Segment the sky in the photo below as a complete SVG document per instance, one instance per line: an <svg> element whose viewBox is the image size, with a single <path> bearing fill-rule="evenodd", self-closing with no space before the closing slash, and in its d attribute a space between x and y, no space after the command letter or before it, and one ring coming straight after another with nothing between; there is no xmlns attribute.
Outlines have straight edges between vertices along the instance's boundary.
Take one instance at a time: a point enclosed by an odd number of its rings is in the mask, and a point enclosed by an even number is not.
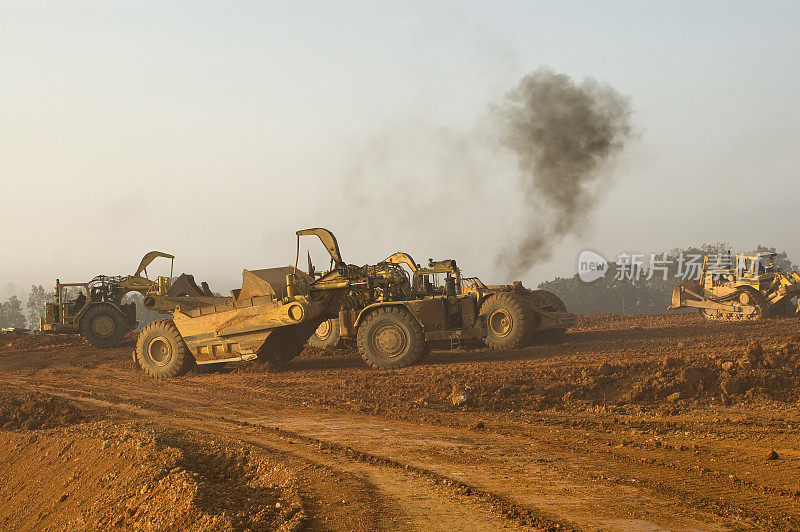
<svg viewBox="0 0 800 532"><path fill-rule="evenodd" d="M145 251L155 249L176 254L176 272L188 272L223 294L241 283L241 269L293 264L297 228L323 226L334 230L347 263L374 263L400 249L417 258L456 258L464 272L491 282L508 282L496 261L499 250L512 241L537 207L523 200L515 158L498 147L491 120L492 108L529 72L545 67L576 80L594 78L629 98L634 133L608 169L609 183L577 232L552 244L552 253L520 277L526 286L575 273L578 253L589 248L611 258L622 252L647 253L723 240L743 252L763 243L779 247L800 263L797 233L800 166L800 2L357 2L105 1L0 2L0 233L0 297L56 281L84 281L98 274L132 274Z"/></svg>

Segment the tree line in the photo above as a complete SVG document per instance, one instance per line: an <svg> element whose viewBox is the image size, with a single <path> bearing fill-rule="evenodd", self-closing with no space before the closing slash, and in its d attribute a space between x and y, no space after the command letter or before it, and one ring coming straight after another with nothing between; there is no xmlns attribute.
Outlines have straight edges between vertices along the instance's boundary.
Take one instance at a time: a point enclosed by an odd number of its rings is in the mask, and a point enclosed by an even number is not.
<svg viewBox="0 0 800 532"><path fill-rule="evenodd" d="M645 254L641 265L631 264L632 261L613 261L608 263L608 269L603 277L590 282L583 282L578 274L565 278L559 277L539 284L539 288L553 292L563 300L568 310L579 314L590 313L603 313L624 314L665 312L670 303L673 287L683 281L681 275L686 273L686 258L692 256L721 257L728 255L733 248L727 243L715 243L682 249L676 248L667 253ZM774 246L759 245L754 253L776 253L775 266L783 272L799 269L789 258L786 251L778 252ZM657 271L653 271L652 265L656 265Z"/></svg>
<svg viewBox="0 0 800 532"><path fill-rule="evenodd" d="M9 327L20 328L38 328L39 323L39 319L44 313L44 305L46 301L52 301L53 294L45 290L42 285L33 285L30 290L25 308L23 309L22 301L15 295L10 296L6 301L0 302L0 327L5 328Z"/></svg>

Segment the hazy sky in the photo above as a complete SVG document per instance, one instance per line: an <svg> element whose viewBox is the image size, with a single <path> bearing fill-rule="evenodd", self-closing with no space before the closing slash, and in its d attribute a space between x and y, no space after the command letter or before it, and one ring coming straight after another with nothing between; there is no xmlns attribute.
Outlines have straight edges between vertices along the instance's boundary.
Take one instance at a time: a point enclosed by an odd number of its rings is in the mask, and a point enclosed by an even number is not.
<svg viewBox="0 0 800 532"><path fill-rule="evenodd" d="M55 279L82 281L100 273L131 274L145 250L158 249L177 254L176 267L224 292L240 283L240 269L284 265L294 260L294 230L322 225L335 231L346 262L376 262L397 249L409 250L420 262L431 256L457 258L466 273L503 282L493 265L496 252L515 235L525 207L518 192L515 161L498 150L488 117L491 107L527 73L544 65L579 81L590 76L630 97L637 136L618 157L611 185L581 234L559 242L551 259L534 267L522 280L527 284L574 273L577 254L587 246L611 257L622 251L647 252L725 240L743 251L765 242L786 250L800 262L798 199L800 195L800 2L288 2L110 1L91 2L0 2L0 180L2 184L0 296L8 294L8 282L26 288L33 282L51 285Z"/></svg>

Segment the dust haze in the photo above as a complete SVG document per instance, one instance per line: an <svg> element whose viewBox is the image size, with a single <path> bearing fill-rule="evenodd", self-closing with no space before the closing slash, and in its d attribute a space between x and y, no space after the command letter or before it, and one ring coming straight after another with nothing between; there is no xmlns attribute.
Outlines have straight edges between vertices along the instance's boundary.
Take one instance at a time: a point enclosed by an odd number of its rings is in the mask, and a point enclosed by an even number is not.
<svg viewBox="0 0 800 532"><path fill-rule="evenodd" d="M500 122L501 141L516 158L519 171L519 190L525 206L519 220L520 234L496 255L496 265L511 275L524 274L538 262L547 260L563 237L579 230L594 210L600 196L611 184L610 164L623 147L631 132L631 110L629 100L611 87L589 78L577 85L569 76L543 68L525 76L494 110Z"/></svg>
<svg viewBox="0 0 800 532"><path fill-rule="evenodd" d="M5 126L0 133L0 182L4 184L0 224L7 259L0 267L0 297L26 296L31 285L129 272L148 249L161 249L177 255L176 267L209 282L215 291L240 286L241 268L285 264L295 257L293 232L300 227L327 226L337 234L347 261L363 265L405 248L422 262L429 257L457 257L467 271L497 283L518 279L530 284L574 273L574 258L586 247L611 256L620 251L667 250L693 242L725 241L744 251L768 239L797 258L800 250L794 234L798 167L797 152L800 74L784 60L800 53L800 34L796 30L800 3L765 10L753 4L721 9L671 5L632 24L639 14L623 6L540 4L426 4L426 9L355 3L308 10L299 4L245 3L238 9L179 1L166 3L117 3L102 11L16 2L0 25L8 53L0 112ZM612 116L610 145L566 165L565 172L545 163L553 144L526 134L524 124L546 123L554 109L530 107L551 84L592 111L609 103L602 89L605 82L632 99L634 138L615 130L627 120ZM742 213L769 204L771 224L742 223ZM552 190L566 174L573 194ZM510 131L536 141L521 146ZM588 75L599 81L590 87L582 80Z"/></svg>
<svg viewBox="0 0 800 532"><path fill-rule="evenodd" d="M612 164L632 134L630 100L611 87L589 78L578 84L568 76L543 67L524 75L512 89L480 102L473 112L475 120L459 129L432 123L420 112L420 118L382 126L349 157L340 179L350 209L344 219L347 230L358 231L365 218L370 218L369 232L391 234L393 241L406 242L426 250L435 249L465 258L473 265L481 260L480 256L469 256L474 234L508 235L484 241L494 268L506 278L525 276L535 264L547 261L564 236L579 231L590 218L603 193L612 186ZM394 219L425 221L398 226ZM481 206L476 210L476 198L481 198Z"/></svg>

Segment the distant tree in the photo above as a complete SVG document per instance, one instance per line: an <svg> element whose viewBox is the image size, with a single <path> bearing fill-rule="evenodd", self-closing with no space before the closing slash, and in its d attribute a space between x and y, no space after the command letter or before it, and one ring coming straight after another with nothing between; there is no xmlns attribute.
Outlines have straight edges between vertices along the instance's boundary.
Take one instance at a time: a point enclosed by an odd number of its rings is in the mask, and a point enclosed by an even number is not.
<svg viewBox="0 0 800 532"><path fill-rule="evenodd" d="M8 300L0 304L0 326L5 327L9 327L26 328L26 319L22 309L21 302L17 296L11 296Z"/></svg>
<svg viewBox="0 0 800 532"><path fill-rule="evenodd" d="M40 318L44 315L44 307L45 303L53 300L53 294L45 290L42 285L33 285L31 288L26 306L28 311L28 323L30 324L30 328L37 328L39 323Z"/></svg>
<svg viewBox="0 0 800 532"><path fill-rule="evenodd" d="M786 272L798 270L798 266L789 259L786 251L778 252L774 246L770 247L762 245L758 245L755 251L757 253L777 253L774 262L775 266L781 271Z"/></svg>

